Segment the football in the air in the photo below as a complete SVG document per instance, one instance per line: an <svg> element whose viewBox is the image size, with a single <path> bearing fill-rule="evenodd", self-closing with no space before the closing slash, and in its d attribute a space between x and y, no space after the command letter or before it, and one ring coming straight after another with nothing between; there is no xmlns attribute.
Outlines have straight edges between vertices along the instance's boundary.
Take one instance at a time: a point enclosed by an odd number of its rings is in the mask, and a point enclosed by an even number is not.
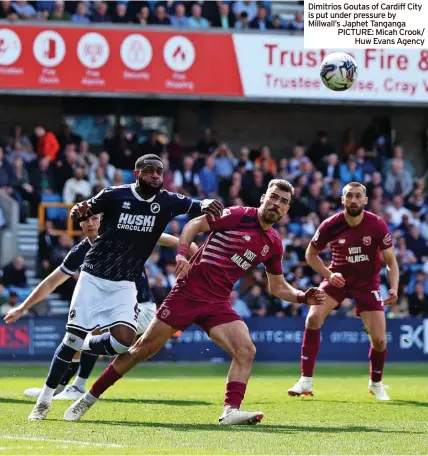
<svg viewBox="0 0 428 456"><path fill-rule="evenodd" d="M348 54L341 52L335 52L326 56L321 65L320 70L320 76L325 86L329 89L335 91L344 91L349 89L356 81L358 77L358 67L356 62L353 57Z"/></svg>

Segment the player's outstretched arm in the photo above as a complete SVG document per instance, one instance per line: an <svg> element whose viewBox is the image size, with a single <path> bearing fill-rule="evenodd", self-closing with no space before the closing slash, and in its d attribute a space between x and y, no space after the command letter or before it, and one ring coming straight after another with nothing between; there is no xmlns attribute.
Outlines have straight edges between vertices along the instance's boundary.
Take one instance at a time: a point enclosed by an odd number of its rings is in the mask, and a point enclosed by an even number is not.
<svg viewBox="0 0 428 456"><path fill-rule="evenodd" d="M316 288L310 288L304 292L293 287L287 282L285 280L283 275L278 275L267 273L270 289L273 295L287 302L300 303L304 303L310 305L320 305L325 303L326 298L323 290Z"/></svg>
<svg viewBox="0 0 428 456"><path fill-rule="evenodd" d="M384 261L386 265L387 273L390 285L389 296L384 302L385 305L389 305L393 304L397 301L398 297L399 275L399 269L395 254L393 246L387 249L382 250L382 256Z"/></svg>
<svg viewBox="0 0 428 456"><path fill-rule="evenodd" d="M162 246L173 248L177 248L179 244L179 238L176 237L172 235L165 233L163 233L159 239L157 243ZM190 245L189 249L189 253L191 257L192 256L197 252L198 248L198 246L194 242Z"/></svg>
<svg viewBox="0 0 428 456"><path fill-rule="evenodd" d="M305 255L305 258L310 267L316 272L324 278L328 280L334 286L338 288L342 288L346 282L341 273L332 273L324 264L322 260L319 255L321 252L315 249L310 242L307 248Z"/></svg>
<svg viewBox="0 0 428 456"><path fill-rule="evenodd" d="M51 293L60 285L66 281L70 276L62 272L60 268L58 268L44 279L18 307L9 311L4 318L4 321L8 324L13 323L20 319L24 312L35 305L39 303Z"/></svg>

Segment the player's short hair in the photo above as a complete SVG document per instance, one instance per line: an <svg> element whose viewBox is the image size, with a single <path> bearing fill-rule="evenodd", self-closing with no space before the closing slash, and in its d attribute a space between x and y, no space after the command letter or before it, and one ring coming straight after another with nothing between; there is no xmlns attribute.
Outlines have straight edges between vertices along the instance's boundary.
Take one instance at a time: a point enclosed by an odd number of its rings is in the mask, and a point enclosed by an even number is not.
<svg viewBox="0 0 428 456"><path fill-rule="evenodd" d="M162 163L163 166L163 163L161 159L158 155L154 154L147 154L138 158L135 163L135 170L138 170L144 167L145 166L145 162L149 160L156 160Z"/></svg>
<svg viewBox="0 0 428 456"><path fill-rule="evenodd" d="M367 190L365 186L362 184L358 182L351 182L347 184L346 184L343 189L342 193L344 196L349 189L349 188L360 187L365 195L367 194Z"/></svg>
<svg viewBox="0 0 428 456"><path fill-rule="evenodd" d="M273 179L269 182L268 189L269 189L273 187L277 187L281 190L287 192L291 194L291 197L290 202L294 195L294 188L292 184L288 181L284 179Z"/></svg>

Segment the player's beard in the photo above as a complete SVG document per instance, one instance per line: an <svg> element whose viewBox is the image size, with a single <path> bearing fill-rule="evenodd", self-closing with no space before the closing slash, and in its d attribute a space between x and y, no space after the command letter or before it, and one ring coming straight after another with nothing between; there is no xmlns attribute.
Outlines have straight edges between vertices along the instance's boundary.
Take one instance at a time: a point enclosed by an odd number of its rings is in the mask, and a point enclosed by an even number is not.
<svg viewBox="0 0 428 456"><path fill-rule="evenodd" d="M346 211L349 216L354 217L358 217L363 211L364 207L357 207L353 208L349 207L346 207Z"/></svg>
<svg viewBox="0 0 428 456"><path fill-rule="evenodd" d="M272 209L265 208L262 212L262 217L265 222L270 224L274 224L279 222L282 219L283 215L279 214L279 213Z"/></svg>
<svg viewBox="0 0 428 456"><path fill-rule="evenodd" d="M163 184L162 180L159 182L157 187L154 183L148 183L146 182L142 179L138 179L138 185L142 194L150 198L150 197L154 196L158 194L162 188Z"/></svg>

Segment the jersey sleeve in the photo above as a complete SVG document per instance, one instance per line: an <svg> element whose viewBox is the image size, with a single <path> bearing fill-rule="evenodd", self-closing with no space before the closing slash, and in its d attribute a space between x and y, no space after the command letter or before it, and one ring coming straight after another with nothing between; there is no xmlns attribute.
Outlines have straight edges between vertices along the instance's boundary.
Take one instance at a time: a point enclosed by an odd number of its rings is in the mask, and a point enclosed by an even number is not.
<svg viewBox="0 0 428 456"><path fill-rule="evenodd" d="M383 219L379 219L376 232L377 234L377 240L380 250L385 250L393 246L391 234L390 233L386 223Z"/></svg>
<svg viewBox="0 0 428 456"><path fill-rule="evenodd" d="M323 251L326 247L330 240L329 237L328 223L325 221L320 224L311 241L311 245L317 250L319 251Z"/></svg>
<svg viewBox="0 0 428 456"><path fill-rule="evenodd" d="M113 194L114 190L110 187L107 187L99 192L97 195L89 199L87 203L91 205L91 210L92 214L99 214L105 211L108 206L109 206L112 199Z"/></svg>
<svg viewBox="0 0 428 456"><path fill-rule="evenodd" d="M273 246L275 250L271 255L264 263L265 268L268 273L274 275L282 275L283 273L282 263L283 251L283 247L281 242L276 242Z"/></svg>
<svg viewBox="0 0 428 456"><path fill-rule="evenodd" d="M173 217L184 214L189 214L187 213L201 215L202 212L201 207L201 201L191 199L180 194L174 193L170 193L171 211Z"/></svg>
<svg viewBox="0 0 428 456"><path fill-rule="evenodd" d="M70 276L77 272L82 265L84 261L85 256L87 252L87 250L83 248L83 244L79 242L79 244L72 248L64 259L60 267L61 271L66 274Z"/></svg>
<svg viewBox="0 0 428 456"><path fill-rule="evenodd" d="M237 206L224 209L222 216L216 219L208 215L207 218L211 231L219 231L228 230L237 226L240 222L242 218L245 213L245 208Z"/></svg>

